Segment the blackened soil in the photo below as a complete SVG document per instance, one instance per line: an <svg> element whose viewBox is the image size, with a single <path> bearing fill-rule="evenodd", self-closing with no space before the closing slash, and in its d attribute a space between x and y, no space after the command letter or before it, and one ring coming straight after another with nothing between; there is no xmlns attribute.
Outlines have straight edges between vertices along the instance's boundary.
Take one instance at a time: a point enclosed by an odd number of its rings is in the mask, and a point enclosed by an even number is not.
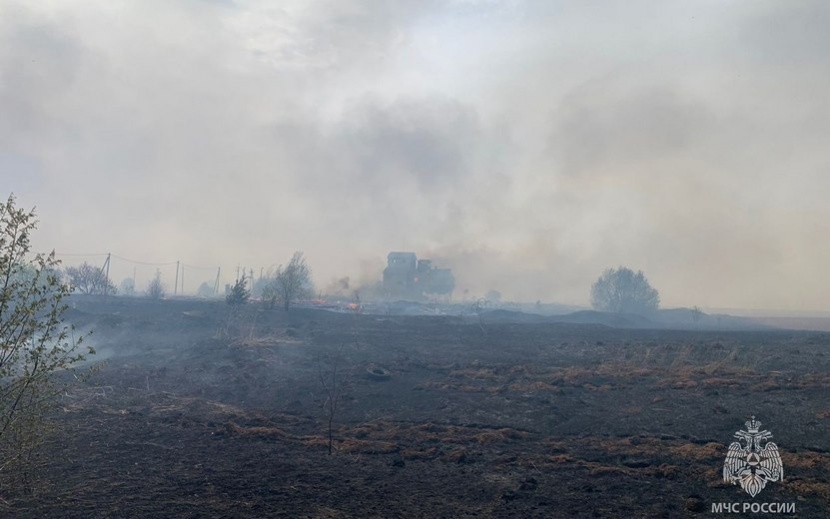
<svg viewBox="0 0 830 519"><path fill-rule="evenodd" d="M251 306L236 311L223 304L171 301L154 303L114 299L105 303L78 304L71 317L81 327L94 327L93 341L106 365L85 383L73 387L62 399L56 436L47 444L48 460L37 495L5 495L0 513L13 517L202 517L380 518L401 517L691 517L709 514L713 502L796 502L798 517L827 517L830 500L830 335L815 333L777 332L690 332L620 330L601 326L530 323L479 324L458 318L351 315L299 310L288 313ZM757 415L782 450L785 482L771 483L754 499L720 477L727 446L750 415ZM329 391L337 393L329 455Z"/></svg>

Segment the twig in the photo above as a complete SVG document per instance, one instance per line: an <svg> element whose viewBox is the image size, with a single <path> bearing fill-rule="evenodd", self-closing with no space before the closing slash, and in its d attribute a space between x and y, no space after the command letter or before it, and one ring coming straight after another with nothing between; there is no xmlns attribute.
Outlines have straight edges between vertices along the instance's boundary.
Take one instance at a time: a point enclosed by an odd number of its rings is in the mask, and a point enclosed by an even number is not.
<svg viewBox="0 0 830 519"><path fill-rule="evenodd" d="M327 399L326 403L329 407L328 420L328 452L331 456L333 448L333 422L337 409L337 401L338 397L337 384L337 371L342 349L345 345L341 344L336 353L332 370L331 385L326 383L326 378L323 373L322 360L318 361L318 369L321 382L327 395Z"/></svg>

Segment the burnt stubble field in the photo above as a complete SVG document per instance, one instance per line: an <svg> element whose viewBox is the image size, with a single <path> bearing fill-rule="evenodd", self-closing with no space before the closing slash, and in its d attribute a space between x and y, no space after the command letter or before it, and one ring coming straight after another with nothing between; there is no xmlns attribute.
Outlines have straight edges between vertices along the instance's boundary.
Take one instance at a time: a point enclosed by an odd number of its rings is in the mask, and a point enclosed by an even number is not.
<svg viewBox="0 0 830 519"><path fill-rule="evenodd" d="M799 517L826 517L830 498L828 478L830 431L830 335L813 332L766 331L760 332L633 330L596 325L497 322L452 316L420 317L348 314L298 309L287 313L253 304L237 310L222 303L112 299L106 302L77 302L69 317L80 329L94 328L93 341L106 366L64 395L41 484L35 496L9 498L3 511L17 517L248 517L344 518L431 517L686 517L710 515L711 502L796 502ZM771 431L782 452L785 477L752 499L738 487L723 483L721 472L728 444L753 414ZM332 454L328 449L329 387L338 396L332 423Z"/></svg>

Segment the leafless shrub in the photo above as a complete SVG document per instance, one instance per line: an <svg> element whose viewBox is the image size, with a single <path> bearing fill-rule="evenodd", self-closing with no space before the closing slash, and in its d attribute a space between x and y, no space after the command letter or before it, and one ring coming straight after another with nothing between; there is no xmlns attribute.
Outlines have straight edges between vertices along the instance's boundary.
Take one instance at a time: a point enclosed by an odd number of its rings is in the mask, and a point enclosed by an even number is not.
<svg viewBox="0 0 830 519"><path fill-rule="evenodd" d="M326 400L324 404L326 411L328 445L328 454L331 455L333 448L333 424L339 401L340 394L339 392L340 388L337 377L339 363L341 359L341 353L344 346L341 345L331 361L331 366L328 371L324 371L322 358L318 358L318 369L320 380L326 395Z"/></svg>
<svg viewBox="0 0 830 519"><path fill-rule="evenodd" d="M166 293L164 285L161 280L161 273L157 270L155 277L149 282L148 287L146 291L147 297L155 300L162 299Z"/></svg>
<svg viewBox="0 0 830 519"><path fill-rule="evenodd" d="M69 284L74 290L84 294L99 294L103 295L116 293L116 289L112 282L108 280L106 275L102 269L84 262L79 267L70 266L65 269Z"/></svg>
<svg viewBox="0 0 830 519"><path fill-rule="evenodd" d="M283 305L285 312L289 310L291 305L299 299L310 297L314 294L311 282L311 273L302 252L296 251L287 266L279 266L273 279L263 290L263 298L269 300L272 307L279 300Z"/></svg>

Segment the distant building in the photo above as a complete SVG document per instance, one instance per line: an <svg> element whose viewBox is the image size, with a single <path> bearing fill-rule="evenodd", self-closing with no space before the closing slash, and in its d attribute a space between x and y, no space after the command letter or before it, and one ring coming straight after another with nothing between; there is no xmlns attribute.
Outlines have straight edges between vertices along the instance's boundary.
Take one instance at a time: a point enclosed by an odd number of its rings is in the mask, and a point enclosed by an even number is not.
<svg viewBox="0 0 830 519"><path fill-rule="evenodd" d="M411 252L390 252L387 257L387 266L383 273L383 284L385 296L391 298L420 300L430 296L439 296L450 297L455 286L454 277L450 269L436 268L432 266L432 261L424 259L418 260L416 254Z"/></svg>

